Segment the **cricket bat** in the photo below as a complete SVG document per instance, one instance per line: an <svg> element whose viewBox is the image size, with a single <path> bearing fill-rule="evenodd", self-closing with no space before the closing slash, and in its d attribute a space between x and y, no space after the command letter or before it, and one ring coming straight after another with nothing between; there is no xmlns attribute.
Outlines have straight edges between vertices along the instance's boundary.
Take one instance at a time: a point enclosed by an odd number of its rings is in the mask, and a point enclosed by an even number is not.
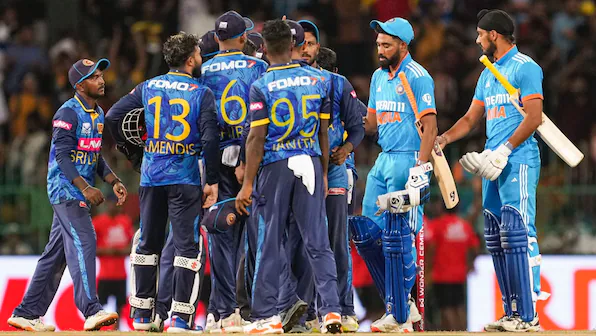
<svg viewBox="0 0 596 336"><path fill-rule="evenodd" d="M433 164L435 177L437 179L444 203L447 209L452 209L458 204L459 200L457 189L449 164L446 159L442 150L436 141L435 142L431 154L431 160ZM404 72L398 74L410 104L416 115L418 115L418 110L414 94ZM422 137L422 124L418 119L415 124L420 137Z"/></svg>
<svg viewBox="0 0 596 336"><path fill-rule="evenodd" d="M543 111L541 125L537 128L537 132L547 145L564 161L571 167L575 167L581 162L584 157L583 153L565 136L547 116ZM490 61L486 55L484 55L478 60L484 64L506 90L509 94L509 100L524 118L526 114L519 104L519 91L511 85L511 83L502 75Z"/></svg>

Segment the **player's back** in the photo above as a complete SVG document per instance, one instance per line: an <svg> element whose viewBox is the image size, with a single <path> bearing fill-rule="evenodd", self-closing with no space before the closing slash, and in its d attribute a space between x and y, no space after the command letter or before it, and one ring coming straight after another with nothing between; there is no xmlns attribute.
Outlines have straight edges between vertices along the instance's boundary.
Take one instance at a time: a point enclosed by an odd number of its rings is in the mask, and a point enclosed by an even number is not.
<svg viewBox="0 0 596 336"><path fill-rule="evenodd" d="M326 81L328 81L330 89L329 94L329 98L332 105L330 122L329 133L328 131L330 149L340 146L343 143L344 127L342 123L341 108L341 97L343 89L345 77L341 75L324 70L321 70Z"/></svg>
<svg viewBox="0 0 596 336"><path fill-rule="evenodd" d="M253 84L253 91L251 91L251 112L262 109L267 108L268 119L260 119L251 118L251 127L268 124L268 133L265 143L265 153L263 161L263 165L288 158L292 156L303 154L311 156L321 156L318 135L320 117L329 118L329 115L323 116L320 111L327 96L327 89L320 71L308 66L304 66L298 63L286 65L270 67L264 75Z"/></svg>
<svg viewBox="0 0 596 336"><path fill-rule="evenodd" d="M158 76L146 81L142 87L142 95L147 133L144 155L141 171L141 186L156 186L178 184L200 185L200 176L198 164L198 155L201 150L201 134L199 126L202 97L206 91L210 90L189 75L181 72L170 71L166 74Z"/></svg>
<svg viewBox="0 0 596 336"><path fill-rule="evenodd" d="M267 63L259 59L245 55L239 51L226 51L218 54L213 58L206 62L202 67L202 76L199 81L208 87L213 91L216 101L218 120L220 127L220 146L222 149L231 145L240 145L244 125L248 110L250 88L253 82L259 78L267 69Z"/></svg>

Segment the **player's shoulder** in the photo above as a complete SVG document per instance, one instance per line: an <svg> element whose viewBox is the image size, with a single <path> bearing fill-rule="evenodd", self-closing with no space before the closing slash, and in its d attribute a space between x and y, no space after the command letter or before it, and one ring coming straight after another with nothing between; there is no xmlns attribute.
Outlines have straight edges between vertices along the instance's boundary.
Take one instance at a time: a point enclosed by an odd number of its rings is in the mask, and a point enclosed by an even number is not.
<svg viewBox="0 0 596 336"><path fill-rule="evenodd" d="M72 98L63 103L63 105L55 112L54 117L54 119L59 118L77 119L76 103L78 104L74 98Z"/></svg>
<svg viewBox="0 0 596 336"><path fill-rule="evenodd" d="M253 62L254 66L259 68L263 68L266 70L268 66L268 63L259 58L248 55L242 54L242 58L247 60Z"/></svg>
<svg viewBox="0 0 596 336"><path fill-rule="evenodd" d="M374 71L372 76L371 81L373 81L380 78L385 77L388 75L387 71L384 70L380 67Z"/></svg>
<svg viewBox="0 0 596 336"><path fill-rule="evenodd" d="M413 60L404 66L404 71L406 74L407 78L411 81L422 80L426 80L430 79L432 82L432 77L428 71L421 65L417 62Z"/></svg>
<svg viewBox="0 0 596 336"><path fill-rule="evenodd" d="M511 64L516 68L517 72L534 73L538 72L542 72L542 69L538 63L529 56L518 51L511 59Z"/></svg>

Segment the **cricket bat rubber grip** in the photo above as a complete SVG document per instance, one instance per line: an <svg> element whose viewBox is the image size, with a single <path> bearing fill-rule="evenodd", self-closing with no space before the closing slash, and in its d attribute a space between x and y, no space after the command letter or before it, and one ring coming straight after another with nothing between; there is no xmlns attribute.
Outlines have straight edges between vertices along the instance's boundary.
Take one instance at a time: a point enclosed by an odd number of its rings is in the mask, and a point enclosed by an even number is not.
<svg viewBox="0 0 596 336"><path fill-rule="evenodd" d="M482 62L503 86L510 95L513 95L517 93L517 91L505 77L498 71L494 65L488 58L485 54L479 58L481 64Z"/></svg>

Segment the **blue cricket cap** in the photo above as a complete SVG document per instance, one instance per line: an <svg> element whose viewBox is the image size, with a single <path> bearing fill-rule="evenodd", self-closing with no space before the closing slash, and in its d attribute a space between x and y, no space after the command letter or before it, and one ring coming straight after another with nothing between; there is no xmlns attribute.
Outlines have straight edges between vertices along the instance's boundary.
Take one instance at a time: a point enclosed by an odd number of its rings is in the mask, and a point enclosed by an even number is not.
<svg viewBox="0 0 596 336"><path fill-rule="evenodd" d="M254 24L249 18L243 17L235 11L228 11L220 16L215 23L215 32L217 36L221 41L226 40L238 37L245 32L254 29Z"/></svg>
<svg viewBox="0 0 596 336"><path fill-rule="evenodd" d="M110 63L108 59L103 58L98 61L94 62L88 59L81 59L74 63L69 70L68 75L69 81L74 89L78 83L80 83L89 77L98 69L103 71L109 67Z"/></svg>
<svg viewBox="0 0 596 336"><path fill-rule="evenodd" d="M385 22L381 22L377 20L370 21L370 27L374 29L379 27L388 34L392 36L396 37L400 39L404 42L409 45L414 38L414 32L412 27L410 23L405 19L397 17L398 18L392 18Z"/></svg>
<svg viewBox="0 0 596 336"><path fill-rule="evenodd" d="M285 20L290 27L292 35L292 37L295 41L295 46L301 46L304 44L305 40L304 30L301 25L297 22L292 20Z"/></svg>
<svg viewBox="0 0 596 336"><path fill-rule="evenodd" d="M316 38L316 42L320 42L320 37L319 30L315 23L311 22L313 21L305 20L299 20L298 22L303 28L305 32L313 32Z"/></svg>
<svg viewBox="0 0 596 336"><path fill-rule="evenodd" d="M216 203L209 208L204 215L200 225L204 226L209 233L221 233L229 230L232 226L237 224L247 216L237 213L235 206L235 202L236 198L230 198Z"/></svg>

